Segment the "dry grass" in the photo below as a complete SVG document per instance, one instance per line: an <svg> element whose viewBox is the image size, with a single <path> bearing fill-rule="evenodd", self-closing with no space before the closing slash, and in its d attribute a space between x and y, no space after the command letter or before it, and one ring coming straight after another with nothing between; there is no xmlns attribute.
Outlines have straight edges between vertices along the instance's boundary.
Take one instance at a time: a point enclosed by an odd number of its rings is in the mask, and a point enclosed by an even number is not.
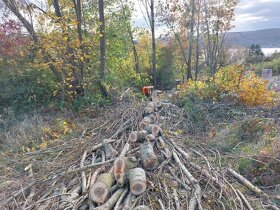
<svg viewBox="0 0 280 210"><path fill-rule="evenodd" d="M42 132L44 128L48 128L50 127L48 122L44 120L42 116L38 114L34 114L33 116L25 115L22 121L17 122L13 125L8 128L3 130L0 134L0 144L5 148L15 148L13 149L19 148L24 145L30 142L31 141L37 143L39 143L41 139L39 138L42 136ZM4 126L6 127L4 121Z"/></svg>

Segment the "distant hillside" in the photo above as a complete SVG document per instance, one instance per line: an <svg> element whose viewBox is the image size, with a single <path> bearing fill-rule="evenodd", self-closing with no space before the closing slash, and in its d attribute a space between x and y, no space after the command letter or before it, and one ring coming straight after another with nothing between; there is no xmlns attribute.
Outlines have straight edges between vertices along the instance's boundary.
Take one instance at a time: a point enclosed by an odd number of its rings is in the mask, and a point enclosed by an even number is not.
<svg viewBox="0 0 280 210"><path fill-rule="evenodd" d="M228 32L226 35L226 44L230 46L232 46L247 47L253 44L258 44L263 48L273 48L280 47L280 28L275 28L271 29L266 29L253 31L241 32Z"/></svg>

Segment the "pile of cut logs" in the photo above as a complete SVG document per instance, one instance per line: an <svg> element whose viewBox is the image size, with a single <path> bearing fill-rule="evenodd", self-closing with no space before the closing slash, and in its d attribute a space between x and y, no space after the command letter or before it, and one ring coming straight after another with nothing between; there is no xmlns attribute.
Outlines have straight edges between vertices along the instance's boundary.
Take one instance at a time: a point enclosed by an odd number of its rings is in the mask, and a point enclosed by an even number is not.
<svg viewBox="0 0 280 210"><path fill-rule="evenodd" d="M142 195L147 190L147 184L146 171L152 171L158 168L159 162L157 156L154 151L155 144L160 144L160 147L164 147L164 142L162 138L163 132L159 125L155 124L158 118L156 111L162 108L162 103L158 101L154 102L149 102L145 108L142 121L139 124L139 131L132 131L129 135L127 142L118 156L117 157L118 152L113 147L108 139L102 141L102 145L104 152L105 160L115 158L113 166L106 172L101 174L97 177L96 172L92 177L89 192L89 197L91 202L91 206L96 205L98 206L92 209L106 210L113 209L132 209L136 210L145 209L149 209L149 206L141 205L134 207L136 203L133 206L133 201L136 200L136 196ZM134 157L138 154L139 158Z"/></svg>
<svg viewBox="0 0 280 210"><path fill-rule="evenodd" d="M221 155L218 151L214 151L200 144L197 148L190 141L188 146L178 142L188 138L188 136L182 136L179 131L179 123L184 124L184 118L179 107L167 102L159 101L155 97L155 101L146 103L144 110L141 103L128 103L133 107L125 106L117 107L117 114L109 110L108 118L97 127L93 129L91 138L97 143L92 146L92 141L81 147L86 130L78 140L74 140L60 146L58 152L54 157L55 159L70 147L68 156L61 160L64 164L58 164L56 169L50 168L50 173L43 172L41 179L35 177L31 166L24 169L30 172L30 182L21 183L17 190L2 199L0 194L0 209L28 209L99 210L135 210L160 209L167 210L224 209L280 209L264 191L255 186L248 180L227 166L221 166ZM33 153L37 156L55 152L58 147ZM245 195L244 186L251 192ZM257 200L264 208L256 206ZM80 165L76 160L81 157Z"/></svg>

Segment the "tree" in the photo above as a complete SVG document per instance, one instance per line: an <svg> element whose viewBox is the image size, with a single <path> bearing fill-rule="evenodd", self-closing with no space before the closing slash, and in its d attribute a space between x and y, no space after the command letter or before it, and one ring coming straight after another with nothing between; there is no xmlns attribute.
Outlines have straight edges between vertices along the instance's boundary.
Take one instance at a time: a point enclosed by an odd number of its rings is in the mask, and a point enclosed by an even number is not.
<svg viewBox="0 0 280 210"><path fill-rule="evenodd" d="M107 97L107 93L102 83L104 82L105 77L106 59L106 45L105 30L105 26L104 7L104 2L103 0L99 0L99 12L100 30L100 58L99 77L99 82L98 80L100 90L102 94L102 95Z"/></svg>
<svg viewBox="0 0 280 210"><path fill-rule="evenodd" d="M141 0L144 6L151 32L152 38L152 66L153 84L156 88L157 87L156 74L156 47L155 30L155 1L153 0Z"/></svg>
<svg viewBox="0 0 280 210"><path fill-rule="evenodd" d="M206 59L206 64L210 69L212 77L219 68L219 59L220 53L224 45L225 38L226 32L230 30L233 27L231 23L234 18L234 11L237 4L239 0L208 0L210 1L203 0L203 7L202 11L203 15L203 22L201 23L203 36L205 53Z"/></svg>
<svg viewBox="0 0 280 210"><path fill-rule="evenodd" d="M191 10L191 14L190 27L189 42L188 59L188 64L187 79L192 79L192 72L191 74L192 68L192 57L193 43L194 31L195 11L195 0L191 0L190 4Z"/></svg>
<svg viewBox="0 0 280 210"><path fill-rule="evenodd" d="M256 63L264 61L264 53L263 53L261 48L259 44L252 44L249 49L248 54L247 60L246 58L247 63Z"/></svg>

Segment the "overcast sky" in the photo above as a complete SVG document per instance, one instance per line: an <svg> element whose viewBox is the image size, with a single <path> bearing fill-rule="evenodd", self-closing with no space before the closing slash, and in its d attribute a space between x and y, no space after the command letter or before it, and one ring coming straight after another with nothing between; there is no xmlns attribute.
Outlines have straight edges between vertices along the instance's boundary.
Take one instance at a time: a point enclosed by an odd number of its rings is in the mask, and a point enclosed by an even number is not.
<svg viewBox="0 0 280 210"><path fill-rule="evenodd" d="M241 0L236 10L236 19L234 23L235 27L233 30L236 31L242 31L255 30L269 28L280 28L280 0Z"/></svg>
<svg viewBox="0 0 280 210"><path fill-rule="evenodd" d="M280 28L280 0L241 0L236 9L236 17L234 22L235 28L231 31L246 31L262 29L269 28ZM143 16L140 9L141 4L139 0L134 0L135 4L136 10L133 20L136 26L142 26L142 27L146 26Z"/></svg>

